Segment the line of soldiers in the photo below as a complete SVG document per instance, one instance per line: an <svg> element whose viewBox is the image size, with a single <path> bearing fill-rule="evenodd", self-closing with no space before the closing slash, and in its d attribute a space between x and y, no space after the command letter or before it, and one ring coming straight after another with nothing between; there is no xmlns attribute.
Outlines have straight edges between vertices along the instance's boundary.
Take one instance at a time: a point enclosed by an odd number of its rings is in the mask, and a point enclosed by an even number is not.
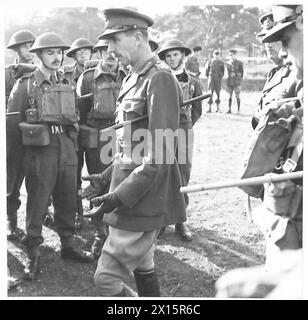
<svg viewBox="0 0 308 320"><path fill-rule="evenodd" d="M303 170L303 9L301 5L274 5L271 12L261 16L259 20L262 29L258 37L265 46L268 57L273 61L274 66L268 73L267 78L256 113L252 120L252 126L255 131L255 148L250 159L251 163L247 165L253 171L266 168L268 163L274 161L277 166L269 171L277 174ZM260 188L252 187L243 191L251 195L255 194L263 203L252 211L253 222L258 226L264 235L266 243L266 265L252 268L233 270L224 275L216 284L218 298L230 297L259 298L264 297L273 299L288 298L302 298L303 280L302 249L303 230L302 226L303 214L303 179L273 183L269 183ZM271 140L259 142L258 137ZM269 149L263 147L267 145Z"/></svg>
<svg viewBox="0 0 308 320"><path fill-rule="evenodd" d="M22 234L17 226L17 211L20 205L20 190L24 177L27 194L26 217L26 233L21 241L26 248L28 258L24 271L24 278L30 280L35 279L40 271L40 247L43 242L42 225L51 200L54 208L54 226L60 238L62 258L82 262L91 262L99 258L94 280L100 294L106 296L125 295L122 279L130 272L134 272L139 296L159 296L159 288L153 258L157 235L163 233L167 225L175 225L175 231L186 241L191 241L192 235L185 222L188 199L179 192L180 186L189 184L193 147L193 126L201 116L202 110L200 100L181 107L182 101L202 95L201 84L197 78L187 74L184 67L184 59L191 50L176 39L165 43L157 55L153 51L158 50L158 43L149 38L147 29L155 22L149 17L128 9L111 9L105 11L106 27L95 46L87 39L81 37L68 46L60 36L52 32L43 33L37 37L26 29L12 35L8 48L16 50L19 60L7 69L7 75L12 75L5 88L10 92L6 107L7 151L7 192L8 240L19 240ZM132 120L146 114L146 119L131 126L132 135L135 130L145 128L154 133L156 129L183 129L186 135L184 141L178 140L174 148L166 145L166 153L176 155L173 165L167 163L157 164L152 161L159 150L151 149L148 154L142 154L138 162L125 152L127 145L134 147L135 142L122 130L116 131L116 140L102 139L100 132L116 123ZM96 230L91 252L84 251L75 244L74 234L82 225L83 217L91 218ZM91 183L86 189L82 189L82 169L85 161L89 175L83 178ZM65 54L75 60L74 66L62 66ZM84 198L90 200L90 211L84 214L82 202ZM94 51L98 51L101 59L91 60ZM33 65L34 53L39 64ZM183 161L177 164L179 157ZM22 60L23 54L27 59Z"/></svg>

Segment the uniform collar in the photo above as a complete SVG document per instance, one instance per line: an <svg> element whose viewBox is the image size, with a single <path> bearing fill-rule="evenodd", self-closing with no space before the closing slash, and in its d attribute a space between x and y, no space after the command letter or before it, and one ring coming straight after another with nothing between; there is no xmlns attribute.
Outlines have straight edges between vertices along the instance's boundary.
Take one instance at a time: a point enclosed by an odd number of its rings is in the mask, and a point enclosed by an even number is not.
<svg viewBox="0 0 308 320"><path fill-rule="evenodd" d="M149 71L153 65L158 61L158 58L155 54L151 55L149 59L145 62L141 64L138 64L138 63L132 68L131 73L135 73L139 75L141 75L147 73L148 69Z"/></svg>
<svg viewBox="0 0 308 320"><path fill-rule="evenodd" d="M94 71L94 79L96 79L101 75L110 75L111 73L104 70L102 66L103 62L101 60L96 67ZM115 72L117 75L117 79L122 73L123 77L127 74L121 66L118 66L117 71Z"/></svg>
<svg viewBox="0 0 308 320"><path fill-rule="evenodd" d="M53 84L50 81L50 75L48 76L43 73L39 68L36 68L35 72L34 70L34 73L38 86L41 86L44 82L48 82L49 84ZM62 74L59 72L57 70L55 75L58 80L59 84L61 82L63 82L64 78Z"/></svg>

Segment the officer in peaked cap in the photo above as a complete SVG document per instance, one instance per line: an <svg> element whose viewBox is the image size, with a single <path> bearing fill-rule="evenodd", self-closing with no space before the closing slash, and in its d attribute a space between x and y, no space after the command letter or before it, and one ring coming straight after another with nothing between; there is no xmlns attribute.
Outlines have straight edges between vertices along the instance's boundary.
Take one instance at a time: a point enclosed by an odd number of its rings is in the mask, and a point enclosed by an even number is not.
<svg viewBox="0 0 308 320"><path fill-rule="evenodd" d="M302 26L302 6L296 5L277 5L272 7L272 12L274 21L274 25L266 34L262 39L262 43L277 41L282 40L284 34L289 30L295 31L297 28Z"/></svg>
<svg viewBox="0 0 308 320"><path fill-rule="evenodd" d="M208 108L207 112L210 113L211 111L211 106L213 103L213 95L215 91L216 97L216 101L215 99L216 107L216 112L221 112L219 107L220 103L220 96L222 79L225 71L224 62L220 59L219 54L220 53L218 49L213 50L213 57L206 62L205 69L205 74L208 80L208 88L211 92L211 97L208 102Z"/></svg>
<svg viewBox="0 0 308 320"><path fill-rule="evenodd" d="M128 9L117 8L108 9L104 10L104 13L106 21L105 29L103 33L97 38L100 39L109 38L110 36L120 32L123 32L134 29L147 29L154 24L154 20L148 16L132 10Z"/></svg>
<svg viewBox="0 0 308 320"><path fill-rule="evenodd" d="M262 30L257 34L257 38L259 38L263 37L266 33L266 31L273 27L274 22L273 17L273 16L272 12L268 12L263 14L262 14L259 19L259 22L261 26Z"/></svg>
<svg viewBox="0 0 308 320"><path fill-rule="evenodd" d="M237 110L239 113L240 109L240 99L241 85L243 77L244 70L242 61L241 61L236 58L237 50L233 49L229 49L229 59L227 62L227 70L228 74L227 81L227 90L229 94L228 105L228 109L226 113L231 113L232 99L233 93L234 91L235 95L237 103Z"/></svg>
<svg viewBox="0 0 308 320"><path fill-rule="evenodd" d="M266 113L268 109L267 108L273 100L276 100L290 97L294 95L295 81L294 72L291 72L291 63L285 60L285 56L281 55L283 54L287 55L287 51L283 49L280 41L274 41L265 43L265 49L267 56L275 65L268 72L265 84L262 91L262 95L259 101L258 107L256 112L252 119L252 128L256 127L262 114ZM262 30L258 35L261 39L265 36L267 32L273 28L274 24L272 11L262 15L259 20Z"/></svg>
<svg viewBox="0 0 308 320"><path fill-rule="evenodd" d="M274 20L274 26L267 31L266 35L262 38L262 42L265 43L276 41L281 41L284 49L288 50L288 55L291 59L295 74L295 87L291 97L297 97L298 101L281 106L285 117L295 117L296 120L293 127L297 128L293 132L285 150L282 152L282 156L279 160L279 165L282 173L303 170L303 82L303 14L301 5L274 5L272 9ZM267 221L267 230L271 232L267 234L266 243L266 260L269 265L277 261L277 253L283 250L293 250L302 248L302 230L303 198L302 179L292 181L292 183L286 180L286 185L297 191L288 195L279 197L279 205L272 197L272 202L264 201L264 215ZM270 196L276 193L279 187L279 193L284 194L283 186L272 184L269 189L264 191L264 199L271 199ZM286 204L284 209L270 211L266 208L280 208L281 202ZM275 113L279 113L278 109Z"/></svg>
<svg viewBox="0 0 308 320"><path fill-rule="evenodd" d="M127 294L123 286L122 281L133 272L139 296L150 296L154 297L160 295L159 284L153 258L157 236L160 229L163 225L173 224L186 221L184 196L179 192L181 181L178 165L175 159L175 143L170 144L164 139L161 148L156 144L157 130L179 130L179 113L181 97L181 89L171 70L159 61L157 56L152 52L148 42L148 27L152 25L154 21L150 17L128 9L105 9L106 27L99 39L109 39L108 50L117 57L124 67L131 65L131 71L123 81L117 101L116 122L122 123L125 121L140 118L137 122L122 128L116 132L117 151L111 166L111 177L108 169L97 175L88 176L94 187L96 181L110 181L109 193L91 200L95 206L90 217L98 215L103 216L103 220L109 227L109 236L104 244L94 277L94 281L101 296L122 296ZM151 148L147 139L132 139L136 130L146 132L148 138L152 137ZM145 145L145 152L132 152L142 140ZM166 153L172 156L172 164L166 163ZM101 192L99 187L96 190L99 196Z"/></svg>

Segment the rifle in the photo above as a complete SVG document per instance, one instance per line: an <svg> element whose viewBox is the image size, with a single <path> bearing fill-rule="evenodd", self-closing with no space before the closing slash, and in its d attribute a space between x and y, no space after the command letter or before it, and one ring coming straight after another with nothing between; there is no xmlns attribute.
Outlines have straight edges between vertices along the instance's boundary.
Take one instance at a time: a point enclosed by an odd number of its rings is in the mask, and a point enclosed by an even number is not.
<svg viewBox="0 0 308 320"><path fill-rule="evenodd" d="M138 118L132 120L121 122L123 123L116 124L106 128L100 130L100 133L104 133L109 131L112 130L116 130L128 125L135 123L148 118L148 115L145 115ZM206 99L211 97L211 93L209 92L208 92L204 94L182 102L181 107L184 106L188 105L194 102Z"/></svg>
<svg viewBox="0 0 308 320"><path fill-rule="evenodd" d="M260 185L266 183L297 179L303 179L303 171L298 171L296 172L287 173L279 174L275 174L271 173L264 176L248 178L246 179L241 179L215 183L210 183L202 185L198 185L182 187L180 189L180 193L190 193L203 191L216 189L220 189L234 187L253 185Z"/></svg>

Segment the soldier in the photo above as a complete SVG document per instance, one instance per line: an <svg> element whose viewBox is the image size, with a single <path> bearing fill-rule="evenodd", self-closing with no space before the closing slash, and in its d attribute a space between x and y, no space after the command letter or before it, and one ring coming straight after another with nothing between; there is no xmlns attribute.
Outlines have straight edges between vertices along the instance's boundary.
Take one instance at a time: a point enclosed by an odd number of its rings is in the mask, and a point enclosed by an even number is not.
<svg viewBox="0 0 308 320"><path fill-rule="evenodd" d="M272 101L268 108L271 108L276 115L284 118L286 123L290 122L292 130L284 151L282 153L274 172L279 173L298 171L302 170L303 166L303 58L303 23L302 6L294 5L278 5L273 7L272 10L274 21L274 26L268 30L262 39L263 43L271 43L275 41L281 41L284 49L288 51L288 56L290 57L296 73L296 84L294 92L295 101L279 105L276 101ZM279 183L265 185L263 201L263 205L256 210L254 214L254 219L264 233L266 241L266 262L269 267L274 265L278 254L284 250L293 250L302 248L302 198L303 194L302 185L302 179L290 181L289 180ZM279 91L283 91L282 87Z"/></svg>
<svg viewBox="0 0 308 320"><path fill-rule="evenodd" d="M150 17L128 9L107 9L105 15L107 20L104 32L99 38L109 40L108 51L112 53L119 59L123 66L131 65L131 72L124 80L119 95L116 113L118 122L136 119L144 115L148 116L117 131L117 153L113 162L109 193L91 201L100 208L95 208L95 214L105 213L103 219L109 226L109 236L104 244L95 274L94 280L99 292L103 296L120 296L125 295L122 282L133 271L139 296L160 296L160 291L153 258L157 234L163 225L172 224L185 221L185 207L184 198L179 191L181 180L178 167L174 156L175 148L165 138L162 147L156 147L155 135L167 129L175 132L179 127L179 107L181 96L181 90L177 81L170 71L160 64L158 59L151 51L148 41L148 28L154 22ZM154 159L161 153L165 159L165 151L172 156L172 164L167 164L166 160L159 162ZM104 180L109 178L104 171L99 178L93 178L91 183L100 182L104 185ZM146 137L131 138L142 131L146 133L147 137L153 139L151 144ZM144 143L146 151L133 152L140 142Z"/></svg>
<svg viewBox="0 0 308 320"><path fill-rule="evenodd" d="M58 71L63 61L64 50L69 48L56 33L45 33L37 37L30 51L35 53L39 61L39 65L33 73L23 76L15 85L9 97L8 112L20 112L19 123L6 121L9 129L25 147L25 155L24 160L26 189L28 193L26 215L26 235L24 241L27 250L28 260L24 270L24 278L31 280L35 279L40 269L39 263L40 257L40 246L43 241L41 232L44 213L51 195L53 196L53 202L55 210L55 225L61 241L61 255L63 259L70 259L82 262L89 262L93 260L93 255L73 246L74 222L76 209L77 169L76 141L78 116L76 113L74 96L75 88L71 82Z"/></svg>
<svg viewBox="0 0 308 320"><path fill-rule="evenodd" d="M7 218L8 222L7 229L7 240L17 240L21 234L21 230L17 226L17 210L19 209L21 202L19 198L20 196L20 190L24 178L24 174L22 166L22 160L24 152L24 147L18 143L18 140L14 133L9 131L7 126L6 136L7 134ZM26 30L22 30L13 34L9 41L7 48L16 51L17 57L14 64L5 69L6 105L10 93L16 80L22 75L22 73L17 76L15 67L20 65L20 63L29 65L30 66L22 71L30 71L32 66L32 72L36 67L33 63L33 53L29 52L30 49L36 37L31 31ZM12 122L18 121L18 115L7 115L7 121Z"/></svg>
<svg viewBox="0 0 308 320"><path fill-rule="evenodd" d="M208 88L211 92L211 97L208 102L209 106L207 112L210 113L211 111L211 106L213 102L213 94L215 91L217 99L215 100L216 106L216 112L220 112L219 106L220 102L220 95L222 78L224 74L224 63L219 57L219 50L214 50L213 54L213 58L207 61L205 68L205 74L208 79Z"/></svg>
<svg viewBox="0 0 308 320"><path fill-rule="evenodd" d="M11 37L7 46L7 48L15 51L17 56L13 64L5 68L5 81L6 101L6 105L10 93L16 80L22 76L26 72L32 72L35 68L33 60L34 54L29 51L34 42L36 37L31 31L27 30L21 30L14 33ZM28 66L26 66L30 64L34 67Z"/></svg>
<svg viewBox="0 0 308 320"><path fill-rule="evenodd" d="M74 82L76 85L80 75L85 71L85 62L91 60L92 54L92 50L94 46L88 39L83 38L79 38L74 41L69 49L66 54L69 57L75 59L75 64L72 66L64 66L64 75ZM77 153L78 157L78 167L77 190L77 211L76 215L75 226L76 230L80 229L82 225L83 212L83 208L81 196L81 173L84 161L84 149L78 143L78 149ZM80 114L79 101L77 101L76 106Z"/></svg>
<svg viewBox="0 0 308 320"><path fill-rule="evenodd" d="M267 74L266 80L258 106L257 112L252 119L252 127L255 128L259 121L261 115L267 112L267 108L273 100L277 100L294 96L296 81L295 73L292 69L291 63L285 59L284 50L282 50L282 45L280 41L277 41L269 43L264 43L267 57L273 61L274 65ZM262 15L259 20L262 27L261 32L257 36L261 40L269 29L273 28L273 16L271 12Z"/></svg>
<svg viewBox="0 0 308 320"><path fill-rule="evenodd" d="M200 63L199 58L200 60L202 50L201 46L196 46L193 48L193 52L191 56L189 57L188 58L185 64L185 67L188 73L198 78L200 75Z"/></svg>
<svg viewBox="0 0 308 320"><path fill-rule="evenodd" d="M149 44L152 52L156 52L156 49L157 51L159 45L158 45L157 41L155 41L153 37L149 37Z"/></svg>
<svg viewBox="0 0 308 320"><path fill-rule="evenodd" d="M72 66L64 66L64 75L69 78L76 83L77 83L78 80L81 74L84 72L85 68L85 61L91 60L92 52L92 50L94 46L88 39L83 38L79 38L74 41L69 49L66 54L69 57L74 59L76 63Z"/></svg>
<svg viewBox="0 0 308 320"><path fill-rule="evenodd" d="M227 90L229 94L228 107L228 111L225 113L231 113L232 99L233 92L234 92L236 97L238 113L240 110L240 99L241 85L243 77L243 63L239 60L236 57L237 51L233 49L232 49L230 50L229 51L229 56L230 60L227 63L227 69L228 73L227 82Z"/></svg>
<svg viewBox="0 0 308 320"><path fill-rule="evenodd" d="M192 51L184 45L181 41L174 39L165 42L158 53L159 58L164 61L172 70L180 84L182 89L184 101L198 96L202 94L202 91L200 81L195 77L188 74L184 67L184 58ZM193 147L193 126L200 118L202 111L202 104L201 100L189 105L180 108L180 128L184 129L186 137L184 140L179 137L178 146L178 159L180 172L181 174L183 186L188 185L190 176ZM183 223L178 223L175 227L175 231L178 232L181 237L184 241L192 241L192 235L188 227ZM187 208L189 201L187 194L184 195ZM183 155L186 160L180 161L179 159L183 159Z"/></svg>
<svg viewBox="0 0 308 320"><path fill-rule="evenodd" d="M77 92L80 97L93 92L93 99L87 99L81 100L79 107L83 111L83 115L87 111L86 119L81 122L87 126L80 126L80 135L85 136L89 130L96 131L97 141L98 141L99 130L109 127L115 123L116 100L118 96L122 82L126 74L123 69L119 67L118 60L112 54L108 52L108 40L99 40L94 49L99 51L102 59L95 68L91 68L85 71L80 77L77 84ZM103 148L109 145L110 141L102 141L102 139L96 147L84 144L80 146L85 152L85 157L87 168L89 174L95 174L100 173L110 166L112 157L107 157L109 161L103 161L100 156ZM100 256L101 249L107 235L102 221L102 217L93 217L92 220L95 226L95 235L91 250L97 258ZM110 152L114 154L115 146L110 146ZM80 140L84 140L82 137Z"/></svg>

